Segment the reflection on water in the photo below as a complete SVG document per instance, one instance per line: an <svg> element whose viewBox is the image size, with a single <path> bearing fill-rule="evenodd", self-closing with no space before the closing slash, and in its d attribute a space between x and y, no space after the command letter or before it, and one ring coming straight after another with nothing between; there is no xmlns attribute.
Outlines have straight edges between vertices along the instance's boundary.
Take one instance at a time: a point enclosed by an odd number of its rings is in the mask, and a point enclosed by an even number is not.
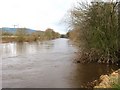
<svg viewBox="0 0 120 90"><path fill-rule="evenodd" d="M54 48L54 41L49 42L48 41L44 42L34 42L30 43L26 42L22 43L6 43L2 44L3 48L3 56L2 54L3 58L6 58L10 56L10 57L15 56L21 55L24 54L30 54L35 53L39 51L39 52L43 52L47 50L48 52L48 49L52 49L53 46Z"/></svg>
<svg viewBox="0 0 120 90"><path fill-rule="evenodd" d="M72 43L72 42L67 39L58 39L54 40L40 42L24 43L6 43L2 44L2 55L3 61L2 65L3 69L3 78L2 76L3 83L2 81L3 88L49 88L77 88L81 86L82 84L93 80L98 78L101 74L104 74L108 72L112 69L116 69L118 68L114 66L110 66L95 64L77 64L73 63L73 59L77 50L77 49Z"/></svg>
<svg viewBox="0 0 120 90"><path fill-rule="evenodd" d="M3 50L2 48L3 56L2 54L3 58L5 58L15 56L17 56L23 54L33 54L39 52L39 53L48 52L63 52L63 53L67 51L67 50L71 50L76 48L68 49L72 47L69 47L73 45L71 44L69 40L65 39L64 40L60 39L56 39L58 40L45 41L41 42L34 42L30 43L26 42L22 43L3 43L2 46ZM69 45L70 43L71 45Z"/></svg>

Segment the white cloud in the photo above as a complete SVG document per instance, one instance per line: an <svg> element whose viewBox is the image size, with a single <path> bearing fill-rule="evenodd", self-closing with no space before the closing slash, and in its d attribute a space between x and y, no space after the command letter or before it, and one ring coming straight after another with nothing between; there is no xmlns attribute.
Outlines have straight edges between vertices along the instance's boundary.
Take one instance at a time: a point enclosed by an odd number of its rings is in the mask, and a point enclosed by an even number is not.
<svg viewBox="0 0 120 90"><path fill-rule="evenodd" d="M0 0L0 12L1 10L0 19L0 27L6 27L4 26L13 27L14 24L19 24L19 27L26 27L34 29L43 30L44 30L48 27L50 27L62 33L66 32L62 30L59 30L64 28L56 24L62 19L64 15L71 6L72 2L74 2L74 0Z"/></svg>

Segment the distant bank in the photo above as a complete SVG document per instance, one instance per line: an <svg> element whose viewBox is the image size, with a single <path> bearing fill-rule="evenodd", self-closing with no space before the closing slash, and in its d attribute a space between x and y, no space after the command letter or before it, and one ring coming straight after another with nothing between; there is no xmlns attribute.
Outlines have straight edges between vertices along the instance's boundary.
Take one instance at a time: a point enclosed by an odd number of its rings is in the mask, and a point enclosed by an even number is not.
<svg viewBox="0 0 120 90"><path fill-rule="evenodd" d="M16 28L2 27L4 28L0 28L0 32L2 36L2 41L3 43L8 42L15 42L13 41L17 42L15 41L20 42L29 42L41 40L49 40L57 38L60 38L62 36L57 32L56 32L52 29L51 28L47 28L45 31L35 30L27 28Z"/></svg>

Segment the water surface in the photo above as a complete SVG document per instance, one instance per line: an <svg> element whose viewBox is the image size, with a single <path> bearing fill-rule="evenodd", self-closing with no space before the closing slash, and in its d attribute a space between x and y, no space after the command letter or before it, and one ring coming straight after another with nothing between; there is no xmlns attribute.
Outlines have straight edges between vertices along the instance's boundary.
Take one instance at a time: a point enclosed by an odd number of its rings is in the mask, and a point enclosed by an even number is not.
<svg viewBox="0 0 120 90"><path fill-rule="evenodd" d="M3 69L2 76L2 84L3 88L78 88L84 83L86 83L96 79L102 74L104 74L108 72L112 69L116 69L118 68L114 66L110 66L95 64L77 64L73 62L75 57L75 52L77 52L77 48L70 40L66 39L57 39L53 40L40 42L26 43L28 42L22 43L5 43L1 44L2 48L2 71Z"/></svg>

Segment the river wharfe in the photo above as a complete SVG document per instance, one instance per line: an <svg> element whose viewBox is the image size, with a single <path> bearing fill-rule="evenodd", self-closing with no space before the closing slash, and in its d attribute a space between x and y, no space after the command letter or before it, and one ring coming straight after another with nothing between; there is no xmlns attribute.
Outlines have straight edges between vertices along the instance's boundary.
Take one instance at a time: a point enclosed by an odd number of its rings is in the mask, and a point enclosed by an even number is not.
<svg viewBox="0 0 120 90"><path fill-rule="evenodd" d="M110 66L95 64L78 64L74 63L75 53L76 51L77 53L77 48L70 40L66 39L56 39L54 40L38 42L26 43L28 42L22 43L5 43L1 44L2 48L2 87L5 88L78 88L84 83L86 83L94 80L98 78L102 74L104 74L108 72L112 69L117 69L117 66Z"/></svg>

